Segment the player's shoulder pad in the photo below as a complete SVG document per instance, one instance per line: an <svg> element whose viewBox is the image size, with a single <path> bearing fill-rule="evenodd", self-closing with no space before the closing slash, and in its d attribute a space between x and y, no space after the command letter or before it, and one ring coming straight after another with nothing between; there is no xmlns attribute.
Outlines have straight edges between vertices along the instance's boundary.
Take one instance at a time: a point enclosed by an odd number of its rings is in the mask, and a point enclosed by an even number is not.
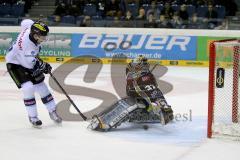
<svg viewBox="0 0 240 160"><path fill-rule="evenodd" d="M22 19L21 26L21 31L25 30L27 28L31 28L31 27L34 22L33 20L29 19L24 19L23 21Z"/></svg>

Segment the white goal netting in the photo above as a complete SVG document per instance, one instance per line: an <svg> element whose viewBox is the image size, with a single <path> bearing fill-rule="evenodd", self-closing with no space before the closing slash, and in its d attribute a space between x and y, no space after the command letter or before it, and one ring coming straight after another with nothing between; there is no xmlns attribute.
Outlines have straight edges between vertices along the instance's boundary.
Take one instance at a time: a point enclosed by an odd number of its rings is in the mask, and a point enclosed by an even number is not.
<svg viewBox="0 0 240 160"><path fill-rule="evenodd" d="M211 45L210 54L210 78L209 101L208 132L209 137L215 136L213 137L229 137L233 138L240 139L240 125L239 120L240 122L239 110L240 112L239 105L239 79L240 69L239 64L240 52L239 47L240 49L240 43L237 41L231 41L227 42L215 42Z"/></svg>

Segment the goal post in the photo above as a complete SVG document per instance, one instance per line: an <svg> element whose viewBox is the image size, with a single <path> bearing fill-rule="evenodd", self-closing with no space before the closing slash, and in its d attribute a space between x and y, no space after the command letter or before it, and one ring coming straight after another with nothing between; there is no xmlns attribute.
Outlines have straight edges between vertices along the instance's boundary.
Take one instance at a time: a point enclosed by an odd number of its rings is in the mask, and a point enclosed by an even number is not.
<svg viewBox="0 0 240 160"><path fill-rule="evenodd" d="M209 138L214 137L240 137L239 108L239 81L240 67L239 63L240 59L240 44L238 40L226 40L214 41L210 43L209 52L209 73L208 106L208 122L207 135Z"/></svg>

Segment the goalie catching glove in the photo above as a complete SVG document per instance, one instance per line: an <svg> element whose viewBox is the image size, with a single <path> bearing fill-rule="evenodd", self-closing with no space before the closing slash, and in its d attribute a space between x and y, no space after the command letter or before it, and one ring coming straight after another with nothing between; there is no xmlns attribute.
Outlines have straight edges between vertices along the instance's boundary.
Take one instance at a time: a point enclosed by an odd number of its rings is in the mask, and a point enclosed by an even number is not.
<svg viewBox="0 0 240 160"><path fill-rule="evenodd" d="M159 101L153 102L152 101L151 106L148 107L148 111L151 112L151 111L155 114L159 116L160 120L160 122L164 125L171 121L172 119L173 121L173 111L171 107L172 106L167 105L165 102L165 100L161 100Z"/></svg>

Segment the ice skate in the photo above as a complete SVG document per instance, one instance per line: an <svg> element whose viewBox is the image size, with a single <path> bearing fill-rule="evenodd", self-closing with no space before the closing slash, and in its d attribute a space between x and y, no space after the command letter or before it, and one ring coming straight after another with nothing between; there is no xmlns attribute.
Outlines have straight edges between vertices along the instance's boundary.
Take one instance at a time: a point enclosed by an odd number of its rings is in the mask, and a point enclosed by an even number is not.
<svg viewBox="0 0 240 160"><path fill-rule="evenodd" d="M34 126L32 127L39 128L40 128L42 124L42 121L37 118L39 117L29 117L29 119L30 123Z"/></svg>
<svg viewBox="0 0 240 160"><path fill-rule="evenodd" d="M61 124L62 120L62 119L57 113L55 109L54 111L50 112L49 113L50 118L56 123L59 124Z"/></svg>

